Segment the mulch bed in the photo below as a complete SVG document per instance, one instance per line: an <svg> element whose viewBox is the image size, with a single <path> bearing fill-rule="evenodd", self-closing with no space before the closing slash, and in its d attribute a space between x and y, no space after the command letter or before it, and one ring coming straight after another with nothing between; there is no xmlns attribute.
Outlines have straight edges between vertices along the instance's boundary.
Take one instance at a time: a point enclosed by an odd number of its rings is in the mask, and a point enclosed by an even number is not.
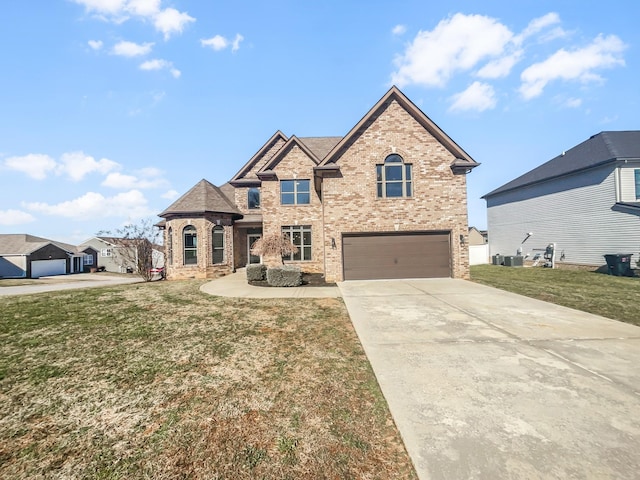
<svg viewBox="0 0 640 480"><path fill-rule="evenodd" d="M336 283L329 283L325 281L323 274L319 273L302 273L302 285L299 287L323 287L336 286ZM264 287L271 287L265 279L261 281L252 281L248 282L250 285Z"/></svg>

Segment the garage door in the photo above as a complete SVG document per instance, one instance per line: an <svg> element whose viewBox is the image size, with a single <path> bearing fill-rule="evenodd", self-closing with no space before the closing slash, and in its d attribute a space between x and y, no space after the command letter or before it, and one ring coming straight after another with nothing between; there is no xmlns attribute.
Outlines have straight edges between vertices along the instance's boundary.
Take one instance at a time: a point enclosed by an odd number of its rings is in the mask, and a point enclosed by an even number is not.
<svg viewBox="0 0 640 480"><path fill-rule="evenodd" d="M421 233L353 234L343 234L343 264L345 280L411 278L438 278L451 276L451 257L449 232L419 232Z"/></svg>
<svg viewBox="0 0 640 480"><path fill-rule="evenodd" d="M62 259L57 259L53 260L40 260L31 262L31 278L37 278L43 276L61 275L66 273L66 260Z"/></svg>

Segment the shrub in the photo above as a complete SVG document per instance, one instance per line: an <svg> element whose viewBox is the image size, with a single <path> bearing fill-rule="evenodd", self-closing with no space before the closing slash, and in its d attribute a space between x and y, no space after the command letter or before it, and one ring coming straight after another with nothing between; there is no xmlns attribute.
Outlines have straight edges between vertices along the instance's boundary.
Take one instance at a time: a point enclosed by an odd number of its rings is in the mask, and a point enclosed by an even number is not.
<svg viewBox="0 0 640 480"><path fill-rule="evenodd" d="M265 265L261 264L252 264L247 265L246 269L247 281L261 281L265 279L267 269Z"/></svg>
<svg viewBox="0 0 640 480"><path fill-rule="evenodd" d="M299 267L286 265L288 266L275 267L267 269L266 276L268 284L275 287L290 287L302 285L302 273Z"/></svg>

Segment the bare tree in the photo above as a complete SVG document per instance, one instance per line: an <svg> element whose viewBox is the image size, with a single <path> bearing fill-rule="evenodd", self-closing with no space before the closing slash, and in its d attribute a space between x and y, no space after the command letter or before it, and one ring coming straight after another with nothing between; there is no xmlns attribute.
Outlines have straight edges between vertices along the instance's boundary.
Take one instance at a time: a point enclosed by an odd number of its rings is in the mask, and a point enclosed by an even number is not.
<svg viewBox="0 0 640 480"><path fill-rule="evenodd" d="M257 240L253 245L251 251L252 255L259 255L264 257L265 264L269 266L283 265L282 257L286 255L290 255L298 252L298 247L293 244L287 234L279 234L275 233L266 235Z"/></svg>
<svg viewBox="0 0 640 480"><path fill-rule="evenodd" d="M161 235L161 231L156 227L150 219L146 219L134 224L129 224L114 232L104 231L98 233L99 236L110 236L109 241L115 245L114 251L114 255L126 268L130 268L137 274L146 281L151 281L154 275L152 269L158 267L161 262L164 266L164 256L163 249L157 248ZM154 255L154 250L159 253Z"/></svg>

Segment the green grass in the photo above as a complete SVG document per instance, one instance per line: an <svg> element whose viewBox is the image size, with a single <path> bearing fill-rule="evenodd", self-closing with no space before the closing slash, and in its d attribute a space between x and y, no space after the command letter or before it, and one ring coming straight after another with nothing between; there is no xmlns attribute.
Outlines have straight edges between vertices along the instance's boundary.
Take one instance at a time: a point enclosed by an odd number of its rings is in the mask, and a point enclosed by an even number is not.
<svg viewBox="0 0 640 480"><path fill-rule="evenodd" d="M548 269L544 268L513 268L489 265L471 266L471 279L476 282L523 295L640 326L640 277L617 277L585 270Z"/></svg>
<svg viewBox="0 0 640 480"><path fill-rule="evenodd" d="M152 478L272 479L325 478L417 478L341 299L229 299L209 296L199 292L200 281L164 282L0 298L0 478L90 478L113 479Z"/></svg>

